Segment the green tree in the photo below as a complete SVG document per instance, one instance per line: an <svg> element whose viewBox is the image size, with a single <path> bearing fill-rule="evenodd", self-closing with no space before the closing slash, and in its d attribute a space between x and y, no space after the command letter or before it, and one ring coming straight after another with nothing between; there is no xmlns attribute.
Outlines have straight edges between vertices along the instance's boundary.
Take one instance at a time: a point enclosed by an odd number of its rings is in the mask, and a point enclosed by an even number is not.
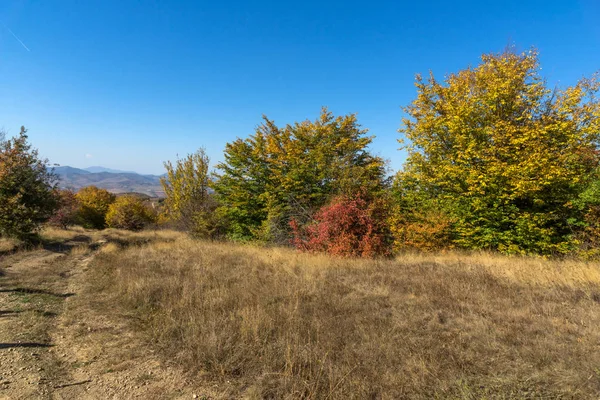
<svg viewBox="0 0 600 400"><path fill-rule="evenodd" d="M83 227L95 229L104 229L106 226L106 215L110 206L115 201L116 196L104 189L101 189L94 186L89 186L80 190L76 195L77 200L79 204L78 217L78 221Z"/></svg>
<svg viewBox="0 0 600 400"><path fill-rule="evenodd" d="M155 216L152 210L139 197L131 195L117 197L117 198L109 207L106 216L106 222L109 228L123 229L135 231L141 230L148 225L155 221Z"/></svg>
<svg viewBox="0 0 600 400"><path fill-rule="evenodd" d="M409 141L409 154L405 168L398 176L399 182L413 182L412 187L427 198L435 200L439 207L453 222L454 243L460 247L497 249L508 253L562 253L570 251L576 243L574 239L575 221L582 220L581 212L571 203L587 185L599 160L597 151L600 134L600 109L596 94L599 88L597 79L585 79L563 90L550 90L539 73L538 53L534 51L517 54L511 50L498 54L483 55L480 65L449 75L442 84L431 75L427 80L417 75L417 98L404 110L408 115L401 130Z"/></svg>
<svg viewBox="0 0 600 400"><path fill-rule="evenodd" d="M57 179L55 175L48 169L46 160L40 158L37 150L33 149L29 143L26 128L22 127L17 137L5 141L4 135L0 135L0 236L13 237L26 240L31 239L42 223L48 220L57 206L57 201L54 190Z"/></svg>
<svg viewBox="0 0 600 400"><path fill-rule="evenodd" d="M368 146L372 140L360 126L355 115L335 116L324 108L317 120L300 122L281 128L264 116L264 121L250 137L226 144L225 161L217 166L219 173L215 188L222 203L221 210L230 222L230 235L239 238L260 238L266 240L282 241L290 239L289 222L292 218L301 221L307 219L334 196L343 194L352 195L360 190L372 193L383 190L385 186L385 162L368 151Z"/></svg>

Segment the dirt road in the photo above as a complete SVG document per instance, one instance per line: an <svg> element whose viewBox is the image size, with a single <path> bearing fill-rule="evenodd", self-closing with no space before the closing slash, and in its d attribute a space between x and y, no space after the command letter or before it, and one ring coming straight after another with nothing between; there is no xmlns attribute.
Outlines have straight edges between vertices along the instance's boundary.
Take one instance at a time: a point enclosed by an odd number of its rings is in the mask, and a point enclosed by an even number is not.
<svg viewBox="0 0 600 400"><path fill-rule="evenodd" d="M173 367L162 364L153 356L153 352L135 339L135 334L123 315L96 312L90 305L102 293L86 294L86 280L91 261L106 241L100 238L80 235L60 243L41 245L37 249L0 255L0 399L174 399L211 398L206 390L195 388L191 381Z"/></svg>

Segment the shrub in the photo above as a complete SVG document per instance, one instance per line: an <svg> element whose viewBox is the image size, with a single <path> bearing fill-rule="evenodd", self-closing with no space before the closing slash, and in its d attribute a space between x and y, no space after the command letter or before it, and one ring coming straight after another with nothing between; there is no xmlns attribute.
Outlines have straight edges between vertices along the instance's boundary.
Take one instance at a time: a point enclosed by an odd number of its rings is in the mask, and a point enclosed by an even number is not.
<svg viewBox="0 0 600 400"><path fill-rule="evenodd" d="M215 217L215 211L217 204L214 196L209 193L210 176L209 171L210 160L204 149L202 147L194 153L189 155L183 159L178 159L174 164L170 162L163 163L167 171L167 175L160 180L166 196L162 213L160 217L161 222L174 228L186 231L196 237L208 238L218 236L223 225Z"/></svg>
<svg viewBox="0 0 600 400"><path fill-rule="evenodd" d="M69 226L76 224L79 206L75 193L71 190L58 190L56 194L58 201L58 207L54 213L50 218L48 222L52 225L65 229Z"/></svg>
<svg viewBox="0 0 600 400"><path fill-rule="evenodd" d="M149 224L155 221L156 219L152 210L142 200L137 197L129 195L118 197L115 202L109 206L106 216L106 223L109 227L137 231L142 229Z"/></svg>
<svg viewBox="0 0 600 400"><path fill-rule="evenodd" d="M386 223L387 215L387 203L381 198L370 200L363 195L341 196L334 198L330 204L321 208L314 217L314 221L304 226L300 226L296 220L292 219L290 223L293 234L292 244L299 249L307 251L322 251L334 255L363 257L386 256L391 253L391 243L389 231Z"/></svg>
<svg viewBox="0 0 600 400"><path fill-rule="evenodd" d="M452 234L452 219L443 211L434 209L416 210L409 214L405 213L397 206L390 217L390 229L394 238L394 250L415 249L425 251L439 250L454 247L451 240Z"/></svg>
<svg viewBox="0 0 600 400"><path fill-rule="evenodd" d="M37 150L33 149L28 142L25 128L21 127L20 135L10 140L3 140L3 135L0 135L0 235L25 240L30 239L33 233L38 230L41 224L49 219L56 207L57 203L54 189L56 177L47 167L47 161L39 158Z"/></svg>
<svg viewBox="0 0 600 400"><path fill-rule="evenodd" d="M106 216L109 207L115 200L115 195L103 189L100 189L94 186L90 186L82 189L75 195L79 203L78 221L83 227L97 229L104 229L106 226Z"/></svg>

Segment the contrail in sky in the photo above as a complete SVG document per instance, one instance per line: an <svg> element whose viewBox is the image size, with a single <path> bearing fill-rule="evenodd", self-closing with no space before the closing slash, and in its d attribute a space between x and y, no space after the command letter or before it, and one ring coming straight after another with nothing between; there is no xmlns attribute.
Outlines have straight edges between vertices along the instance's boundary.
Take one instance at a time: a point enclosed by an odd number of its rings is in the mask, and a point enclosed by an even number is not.
<svg viewBox="0 0 600 400"><path fill-rule="evenodd" d="M12 35L29 53L31 51L17 36L11 29L2 22L2 24Z"/></svg>

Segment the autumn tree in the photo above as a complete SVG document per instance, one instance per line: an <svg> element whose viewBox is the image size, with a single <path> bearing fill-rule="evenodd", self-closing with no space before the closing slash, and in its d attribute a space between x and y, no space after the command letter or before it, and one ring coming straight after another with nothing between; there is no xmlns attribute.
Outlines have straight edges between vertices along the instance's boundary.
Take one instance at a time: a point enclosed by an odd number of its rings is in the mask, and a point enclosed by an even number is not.
<svg viewBox="0 0 600 400"><path fill-rule="evenodd" d="M56 195L58 203L58 206L50 218L48 222L52 225L65 229L69 226L74 225L78 222L77 218L78 218L79 205L75 193L71 190L65 189L63 190L57 190Z"/></svg>
<svg viewBox="0 0 600 400"><path fill-rule="evenodd" d="M78 221L83 227L95 229L104 229L106 226L106 217L109 207L115 201L116 196L104 189L101 189L94 186L89 186L80 190L76 195L77 200L79 204L78 217Z"/></svg>
<svg viewBox="0 0 600 400"><path fill-rule="evenodd" d="M570 222L577 225L578 231L577 236L579 257L596 259L600 258L600 167L595 172L590 183L573 202L574 207L583 213L583 220Z"/></svg>
<svg viewBox="0 0 600 400"><path fill-rule="evenodd" d="M405 174L398 174L391 189L392 204L388 219L388 223L394 238L394 247L396 251L408 250L437 251L453 247L453 226L454 220L452 215L444 210L444 206L439 199L433 198L419 186L417 181L409 179Z"/></svg>
<svg viewBox="0 0 600 400"><path fill-rule="evenodd" d="M551 90L540 75L538 55L534 50L519 54L509 50L499 54L483 55L480 65L450 75L441 83L432 74L427 78L416 76L417 98L404 110L408 115L401 131L409 141L407 165L398 177L399 182L413 182L412 188L425 198L436 203L437 210L444 213L452 223L453 243L461 248L494 249L511 253L563 253L573 249L575 222L582 220L582 213L571 203L586 186L599 161L597 150L600 132L600 109L596 94L599 88L597 79L584 79L570 88Z"/></svg>
<svg viewBox="0 0 600 400"><path fill-rule="evenodd" d="M239 139L226 145L224 162L217 165L219 172L215 187L222 205L220 209L229 222L230 236L237 238L255 238L281 242L289 240L289 222L292 218L304 223L322 206L336 195L351 194L362 188L370 192L381 191L385 185L385 162L379 157L373 156L367 149L373 138L366 135L367 131L361 128L355 115L335 116L324 108L316 121L305 121L280 127L266 117L254 134L245 139Z"/></svg>
<svg viewBox="0 0 600 400"><path fill-rule="evenodd" d="M216 228L216 222L213 214L216 204L209 192L210 175L209 170L210 159L203 148L196 152L178 160L174 164L169 161L164 163L167 172L166 177L161 178L161 183L166 196L164 204L164 215L168 220L175 221L179 226L197 236L205 237L212 236Z"/></svg>
<svg viewBox="0 0 600 400"><path fill-rule="evenodd" d="M19 135L11 139L6 140L4 135L0 135L0 236L13 237L26 240L31 238L41 224L49 219L57 205L54 189L57 178L48 168L46 160L40 158L37 150L32 148L24 127L22 126Z"/></svg>
<svg viewBox="0 0 600 400"><path fill-rule="evenodd" d="M137 231L141 230L148 225L155 221L155 216L152 209L139 197L132 195L124 195L117 198L109 207L106 216L106 223L108 227L113 228Z"/></svg>

